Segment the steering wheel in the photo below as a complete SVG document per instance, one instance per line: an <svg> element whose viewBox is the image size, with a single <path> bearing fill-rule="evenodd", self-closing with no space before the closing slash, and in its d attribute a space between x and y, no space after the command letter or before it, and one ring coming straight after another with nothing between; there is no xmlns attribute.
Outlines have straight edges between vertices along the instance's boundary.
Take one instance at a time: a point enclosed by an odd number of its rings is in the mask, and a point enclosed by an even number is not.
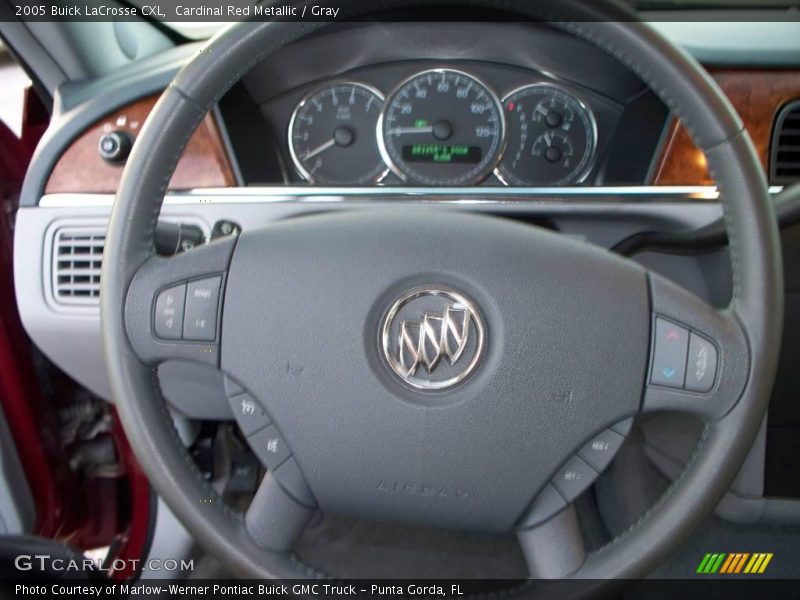
<svg viewBox="0 0 800 600"><path fill-rule="evenodd" d="M775 372L782 320L782 275L778 235L765 180L749 138L730 104L699 65L619 4L557 0L467 0L457 5L493 9L550 23L609 52L641 77L683 122L704 154L721 193L733 271L733 301L721 311L651 271L602 249L534 226L464 212L440 211L432 203L408 210L344 211L279 222L166 259L154 255L153 233L168 181L186 143L211 106L254 64L326 23L240 23L219 35L176 76L149 116L127 163L109 225L102 274L102 320L106 359L113 393L126 433L153 486L197 540L237 573L253 577L292 578L321 575L292 555L291 547L317 509L371 518L484 532L517 531L532 577L633 578L643 576L674 550L714 507L734 479L763 419ZM598 436L612 443L625 433L625 420L641 412L680 410L704 419L704 434L683 473L649 512L606 547L587 553L570 499L592 479L581 470L603 459ZM175 358L212 363L226 374L226 388L244 436L269 469L245 514L229 509L202 477L176 434L155 374L159 362ZM337 0L345 20L380 10L444 4L405 0L371 3ZM180 321L175 336L162 319L166 314Z"/></svg>

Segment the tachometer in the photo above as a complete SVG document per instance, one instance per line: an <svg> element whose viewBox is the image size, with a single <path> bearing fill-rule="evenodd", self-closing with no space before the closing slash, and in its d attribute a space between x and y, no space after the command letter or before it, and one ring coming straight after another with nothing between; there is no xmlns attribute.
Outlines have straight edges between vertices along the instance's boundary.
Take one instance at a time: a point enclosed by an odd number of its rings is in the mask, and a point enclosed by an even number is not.
<svg viewBox="0 0 800 600"><path fill-rule="evenodd" d="M349 82L336 82L316 90L302 100L295 109L289 125L289 148L296 169L303 178L313 183L340 185L354 185L374 183L387 171L379 151L375 132L383 101L382 93L365 84Z"/></svg>
<svg viewBox="0 0 800 600"><path fill-rule="evenodd" d="M596 124L593 113L580 99L563 89L547 84L532 84L514 91L504 98L503 104L508 121L507 145L505 155L495 171L499 178L509 185L564 185L583 181L591 169L597 138Z"/></svg>
<svg viewBox="0 0 800 600"><path fill-rule="evenodd" d="M505 124L502 108L495 94L474 77L452 69L435 69L419 73L402 83L387 99L378 124L378 134L381 154L393 172L405 181L428 185L462 185L478 182L488 175L497 163L503 147Z"/></svg>

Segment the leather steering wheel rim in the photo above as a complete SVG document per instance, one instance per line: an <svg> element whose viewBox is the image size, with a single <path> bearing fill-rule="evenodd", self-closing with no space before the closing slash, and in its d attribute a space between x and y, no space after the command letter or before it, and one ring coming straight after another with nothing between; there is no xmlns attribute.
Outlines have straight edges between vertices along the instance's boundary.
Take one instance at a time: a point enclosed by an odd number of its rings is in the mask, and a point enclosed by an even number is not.
<svg viewBox="0 0 800 600"><path fill-rule="evenodd" d="M607 51L637 73L680 118L702 150L720 190L733 268L733 299L725 313L742 328L749 361L746 380L721 416L708 420L704 434L686 469L653 508L626 532L587 558L573 576L590 579L641 577L662 561L715 506L732 482L762 423L775 373L782 320L782 274L778 234L764 176L749 138L731 105L699 65L624 8L610 0L589 5L576 1L470 0L456 3L403 0L387 0L377 3L337 2L345 20L382 10L448 4L494 9L548 22ZM326 25L322 23L239 23L219 35L176 76L150 115L127 162L110 221L102 271L101 312L106 361L113 395L129 440L153 486L197 540L237 573L251 577L294 578L320 575L286 552L271 552L254 543L241 516L226 506L200 474L175 432L152 365L145 363L132 345L126 311L131 285L140 268L154 256L153 234L167 184L186 143L211 106L256 63L291 42Z"/></svg>

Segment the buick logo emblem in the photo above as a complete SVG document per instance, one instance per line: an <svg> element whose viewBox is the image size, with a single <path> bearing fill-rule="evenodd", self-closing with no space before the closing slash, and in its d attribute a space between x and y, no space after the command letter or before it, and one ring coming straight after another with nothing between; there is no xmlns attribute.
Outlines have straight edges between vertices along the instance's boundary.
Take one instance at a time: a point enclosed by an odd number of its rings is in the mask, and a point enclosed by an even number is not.
<svg viewBox="0 0 800 600"><path fill-rule="evenodd" d="M438 390L450 387L462 381L475 370L483 357L486 331L482 319L473 302L460 293L440 288L425 288L406 293L393 304L383 321L380 343L384 360L395 374L405 383L417 389Z"/></svg>

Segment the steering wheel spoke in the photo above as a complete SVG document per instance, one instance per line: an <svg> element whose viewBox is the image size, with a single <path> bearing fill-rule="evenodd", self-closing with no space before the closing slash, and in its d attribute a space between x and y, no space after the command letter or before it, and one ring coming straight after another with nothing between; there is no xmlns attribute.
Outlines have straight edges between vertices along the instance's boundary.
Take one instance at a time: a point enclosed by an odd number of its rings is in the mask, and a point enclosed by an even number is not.
<svg viewBox="0 0 800 600"><path fill-rule="evenodd" d="M170 258L151 256L137 271L128 290L124 309L127 334L133 348L140 359L147 364L156 364L171 359L192 360L218 366L221 323L221 311L228 266L236 241L234 237L216 241Z"/></svg>
<svg viewBox="0 0 800 600"><path fill-rule="evenodd" d="M681 287L653 273L649 273L652 312L650 358L642 407L643 412L674 410L695 414L710 422L719 420L733 408L743 392L749 369L749 354L747 341L733 309L717 309Z"/></svg>
<svg viewBox="0 0 800 600"><path fill-rule="evenodd" d="M567 577L579 569L586 557L586 549L584 539L580 529L574 505L570 504L550 518L533 526L517 529L517 537L527 564L530 577L538 579L558 579Z"/></svg>
<svg viewBox="0 0 800 600"><path fill-rule="evenodd" d="M293 458L289 459L274 471L270 471L265 475L253 500L245 515L245 526L252 540L262 548L276 552L287 552L291 549L315 513L316 508ZM311 498L304 500L297 499L298 497Z"/></svg>

